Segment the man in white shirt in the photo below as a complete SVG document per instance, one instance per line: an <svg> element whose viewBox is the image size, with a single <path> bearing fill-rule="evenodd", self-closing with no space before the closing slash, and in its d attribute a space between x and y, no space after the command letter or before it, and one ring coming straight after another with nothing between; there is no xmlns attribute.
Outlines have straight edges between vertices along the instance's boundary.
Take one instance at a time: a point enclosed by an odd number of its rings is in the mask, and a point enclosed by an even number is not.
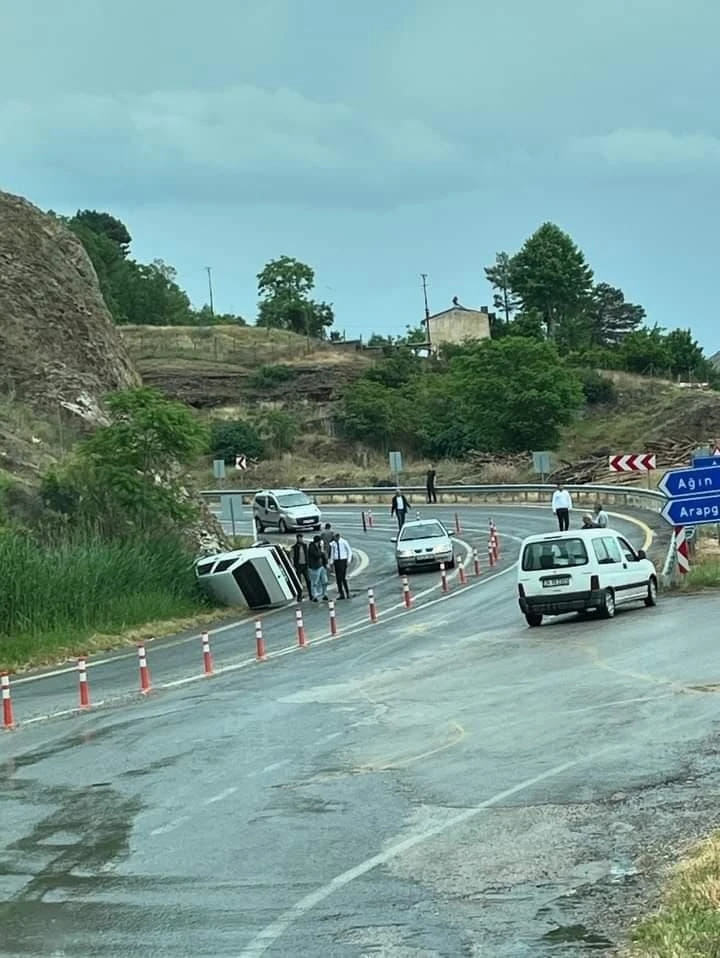
<svg viewBox="0 0 720 958"><path fill-rule="evenodd" d="M596 526L600 528L606 528L608 525L608 515L604 510L602 504L597 503L594 510L593 519Z"/></svg>
<svg viewBox="0 0 720 958"><path fill-rule="evenodd" d="M557 487L552 498L552 509L556 516L558 523L559 531L569 530L570 512L572 508L572 500L568 491L563 487L562 483L558 483Z"/></svg>
<svg viewBox="0 0 720 958"><path fill-rule="evenodd" d="M338 589L338 599L350 599L350 593L347 581L347 572L349 564L352 558L352 550L347 540L338 533L336 533L330 545L330 558L333 564L334 571Z"/></svg>

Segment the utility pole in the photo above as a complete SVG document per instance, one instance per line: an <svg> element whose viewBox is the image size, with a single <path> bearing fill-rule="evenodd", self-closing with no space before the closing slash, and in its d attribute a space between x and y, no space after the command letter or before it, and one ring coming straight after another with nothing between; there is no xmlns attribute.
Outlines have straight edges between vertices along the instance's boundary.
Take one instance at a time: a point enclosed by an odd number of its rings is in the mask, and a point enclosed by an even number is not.
<svg viewBox="0 0 720 958"><path fill-rule="evenodd" d="M214 317L214 302L213 298L212 275L212 269L209 265L205 267L208 277L209 299L209 304L211 316Z"/></svg>
<svg viewBox="0 0 720 958"><path fill-rule="evenodd" d="M423 273L421 275L424 299L425 316L426 336L428 345L430 345L430 328L429 321L430 315L427 294L427 274Z"/></svg>

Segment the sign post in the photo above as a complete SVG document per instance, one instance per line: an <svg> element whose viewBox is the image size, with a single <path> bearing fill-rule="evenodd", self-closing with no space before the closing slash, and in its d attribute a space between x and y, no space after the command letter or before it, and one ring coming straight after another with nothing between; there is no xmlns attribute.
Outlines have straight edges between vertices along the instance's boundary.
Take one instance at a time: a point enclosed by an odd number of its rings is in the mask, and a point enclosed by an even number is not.
<svg viewBox="0 0 720 958"><path fill-rule="evenodd" d="M226 475L225 462L223 459L215 459L213 462L213 477L217 480L218 486L222 486L222 480L224 480Z"/></svg>
<svg viewBox="0 0 720 958"><path fill-rule="evenodd" d="M402 455L400 451L389 451L389 464L390 472L394 477L396 485L399 486L401 473L403 468Z"/></svg>
<svg viewBox="0 0 720 958"><path fill-rule="evenodd" d="M647 487L650 488L651 482L651 478L650 474L656 467L656 458L655 454L649 453L642 454L614 455L609 457L609 470L615 472L643 472L647 473Z"/></svg>
<svg viewBox="0 0 720 958"><path fill-rule="evenodd" d="M533 463L533 471L541 476L541 482L545 482L551 471L551 466L550 451L532 451Z"/></svg>
<svg viewBox="0 0 720 958"><path fill-rule="evenodd" d="M669 470L661 478L657 488L669 498L661 512L662 517L673 526L678 571L682 574L689 572L689 541L694 540L696 527L718 524L720 520L720 455L716 455L717 448L696 449L692 456L692 463L689 468Z"/></svg>

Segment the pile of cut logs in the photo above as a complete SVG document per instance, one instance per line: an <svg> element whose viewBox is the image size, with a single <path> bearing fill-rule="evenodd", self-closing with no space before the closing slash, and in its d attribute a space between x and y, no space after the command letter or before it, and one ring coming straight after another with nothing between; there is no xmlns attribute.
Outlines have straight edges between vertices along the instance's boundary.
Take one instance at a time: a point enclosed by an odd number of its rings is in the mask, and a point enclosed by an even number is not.
<svg viewBox="0 0 720 958"><path fill-rule="evenodd" d="M655 453L657 469L665 469L690 465L692 453L697 447L707 444L696 440L660 438L646 443L642 447L625 449L603 448L588 456L573 462L566 460L555 460L556 467L547 479L552 482L561 482L571 485L590 483L634 483L643 479L644 473L634 472L610 472L608 462L610 455ZM532 467L532 453L496 454L473 451L468 454L467 459L476 468L492 465L502 465L528 472Z"/></svg>

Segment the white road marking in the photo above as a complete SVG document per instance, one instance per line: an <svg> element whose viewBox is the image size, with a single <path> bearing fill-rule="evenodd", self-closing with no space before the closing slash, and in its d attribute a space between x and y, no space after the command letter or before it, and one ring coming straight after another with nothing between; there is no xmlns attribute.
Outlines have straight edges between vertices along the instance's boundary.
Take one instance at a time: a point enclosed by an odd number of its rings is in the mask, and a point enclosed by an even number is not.
<svg viewBox="0 0 720 958"><path fill-rule="evenodd" d="M182 825L190 821L190 816L181 816L181 817L170 822L164 825L154 829L150 832L150 836L155 836L168 833L175 830Z"/></svg>
<svg viewBox="0 0 720 958"><path fill-rule="evenodd" d="M234 786L231 786L219 793L205 800L201 805L206 806L220 802L229 797L236 792L237 792L238 788Z"/></svg>
<svg viewBox="0 0 720 958"><path fill-rule="evenodd" d="M263 768L261 774L265 774L278 769L291 763L291 759L285 759L280 761L273 763Z"/></svg>
<svg viewBox="0 0 720 958"><path fill-rule="evenodd" d="M339 731L336 731L325 736L317 740L313 745L318 745L326 743L340 737L343 733Z"/></svg>
<svg viewBox="0 0 720 958"><path fill-rule="evenodd" d="M555 778L564 772L593 760L611 749L606 749L560 764L492 796L476 806L462 811L443 822L398 842L394 845L334 877L331 881L305 896L256 935L240 954L240 958L259 958L282 937L289 928L329 897L355 880L384 865L415 847L450 829L463 825L487 809L523 792L548 779Z"/></svg>

